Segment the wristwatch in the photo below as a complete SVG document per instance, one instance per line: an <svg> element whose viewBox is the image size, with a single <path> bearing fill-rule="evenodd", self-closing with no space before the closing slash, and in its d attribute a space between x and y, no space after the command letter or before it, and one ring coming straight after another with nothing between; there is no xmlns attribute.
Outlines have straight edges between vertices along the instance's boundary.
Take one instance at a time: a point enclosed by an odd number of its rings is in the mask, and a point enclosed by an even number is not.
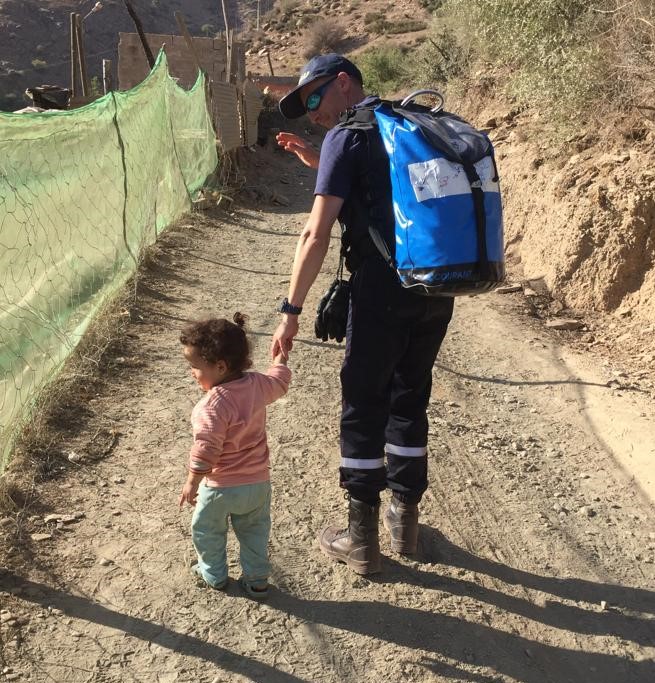
<svg viewBox="0 0 655 683"><path fill-rule="evenodd" d="M288 298L285 297L279 305L278 312L282 313L286 313L296 315L300 315L302 311L302 306L295 306L288 301Z"/></svg>

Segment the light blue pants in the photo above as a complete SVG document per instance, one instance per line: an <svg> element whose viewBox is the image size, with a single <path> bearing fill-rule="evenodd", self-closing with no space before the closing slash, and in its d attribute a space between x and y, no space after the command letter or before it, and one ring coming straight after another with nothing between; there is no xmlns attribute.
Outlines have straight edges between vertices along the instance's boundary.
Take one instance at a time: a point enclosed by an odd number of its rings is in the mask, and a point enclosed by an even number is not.
<svg viewBox="0 0 655 683"><path fill-rule="evenodd" d="M220 488L209 487L204 484L200 486L191 525L193 543L198 556L198 569L204 580L211 585L218 586L224 583L228 576L226 551L228 522L229 517L240 546L240 560L244 579L250 582L265 583L269 576L271 568L268 558L268 543L271 526L270 512L271 492L270 481L260 483Z"/></svg>

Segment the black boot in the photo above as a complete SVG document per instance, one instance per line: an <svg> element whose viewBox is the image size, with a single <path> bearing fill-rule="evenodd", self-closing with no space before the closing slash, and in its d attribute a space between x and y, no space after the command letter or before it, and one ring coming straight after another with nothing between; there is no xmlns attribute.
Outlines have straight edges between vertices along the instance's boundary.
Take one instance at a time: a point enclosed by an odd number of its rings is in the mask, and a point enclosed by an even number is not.
<svg viewBox="0 0 655 683"><path fill-rule="evenodd" d="M358 574L372 574L381 572L381 558L379 544L378 522L379 518L379 504L372 506L350 497L349 502L349 527L345 529L335 526L331 526L324 529L319 533L318 538L321 550L332 559L346 563L348 567Z"/></svg>
<svg viewBox="0 0 655 683"><path fill-rule="evenodd" d="M417 551L418 535L418 504L407 504L400 501L394 497L391 501L389 508L386 509L383 516L383 521L384 527L390 532L392 550L401 554L413 554Z"/></svg>

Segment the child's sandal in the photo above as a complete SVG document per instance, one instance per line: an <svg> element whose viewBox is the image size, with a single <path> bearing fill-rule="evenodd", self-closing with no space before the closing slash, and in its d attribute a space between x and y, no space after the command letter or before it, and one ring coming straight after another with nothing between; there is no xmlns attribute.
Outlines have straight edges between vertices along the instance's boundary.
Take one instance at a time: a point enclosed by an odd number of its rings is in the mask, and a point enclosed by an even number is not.
<svg viewBox="0 0 655 683"><path fill-rule="evenodd" d="M245 593L251 598L260 600L268 598L269 593L269 588L267 582L263 581L249 581L242 577L238 580Z"/></svg>
<svg viewBox="0 0 655 683"><path fill-rule="evenodd" d="M227 586L228 582L228 578L216 585L210 583L205 580L201 573L197 564L198 563L191 565L190 570L192 574L196 580L196 585L199 587L208 587L212 588L216 590L224 590Z"/></svg>

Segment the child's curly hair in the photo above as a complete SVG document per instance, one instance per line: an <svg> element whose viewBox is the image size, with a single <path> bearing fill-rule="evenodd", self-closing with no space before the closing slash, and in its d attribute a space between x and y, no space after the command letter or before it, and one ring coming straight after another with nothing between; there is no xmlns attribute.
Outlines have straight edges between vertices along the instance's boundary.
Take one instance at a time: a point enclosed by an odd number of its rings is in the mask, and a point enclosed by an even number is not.
<svg viewBox="0 0 655 683"><path fill-rule="evenodd" d="M202 358L209 363L215 363L222 359L231 371L236 372L243 371L252 366L250 343L245 332L246 317L238 311L233 316L233 322L223 319L209 319L195 322L190 324L181 331L180 342L185 346L194 346Z"/></svg>

